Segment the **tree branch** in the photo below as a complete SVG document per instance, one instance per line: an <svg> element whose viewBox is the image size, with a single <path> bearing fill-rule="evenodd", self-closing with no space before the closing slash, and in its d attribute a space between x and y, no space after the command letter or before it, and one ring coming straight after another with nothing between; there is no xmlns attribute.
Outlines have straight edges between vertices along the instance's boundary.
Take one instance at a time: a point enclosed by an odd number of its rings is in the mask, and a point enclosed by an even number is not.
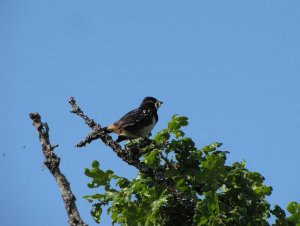
<svg viewBox="0 0 300 226"><path fill-rule="evenodd" d="M104 130L102 128L100 124L95 123L95 121L84 114L82 110L78 106L74 97L69 98L69 102L72 107L71 113L75 114L82 118L85 122L92 130L85 139L76 145L78 147L82 147L91 142L98 139L101 139L103 143L111 148L122 160L138 169L139 171L152 178L156 185L162 185L169 189L170 192L192 217L193 216L196 204L195 200L187 196L179 191L178 190L172 181L165 177L163 171L156 171L148 166L143 162L139 161L141 154L138 147L127 150L122 148L117 142L113 141L112 137Z"/></svg>
<svg viewBox="0 0 300 226"><path fill-rule="evenodd" d="M76 205L75 201L76 199L71 190L70 184L65 176L61 172L59 166L60 162L60 158L54 153L54 149L59 145L51 145L49 138L49 128L47 124L42 122L39 113L30 113L29 116L31 118L33 126L36 128L39 136L39 139L41 143L42 149L45 159L44 163L54 177L60 189L65 206L69 219L69 226L88 226L82 220L78 211Z"/></svg>

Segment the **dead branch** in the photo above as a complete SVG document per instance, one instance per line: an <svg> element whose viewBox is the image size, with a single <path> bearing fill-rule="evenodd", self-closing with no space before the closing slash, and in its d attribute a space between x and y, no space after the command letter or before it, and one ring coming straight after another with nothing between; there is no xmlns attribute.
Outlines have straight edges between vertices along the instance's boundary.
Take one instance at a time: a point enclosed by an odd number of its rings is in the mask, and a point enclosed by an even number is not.
<svg viewBox="0 0 300 226"><path fill-rule="evenodd" d="M75 203L76 199L71 190L70 184L65 176L61 172L59 166L60 162L60 158L54 153L54 149L59 145L51 145L49 138L49 128L47 124L41 121L41 116L37 113L30 113L29 115L32 121L33 126L37 129L42 148L43 153L45 158L44 164L49 170L54 177L60 189L67 213L69 220L69 226L87 226L81 218Z"/></svg>

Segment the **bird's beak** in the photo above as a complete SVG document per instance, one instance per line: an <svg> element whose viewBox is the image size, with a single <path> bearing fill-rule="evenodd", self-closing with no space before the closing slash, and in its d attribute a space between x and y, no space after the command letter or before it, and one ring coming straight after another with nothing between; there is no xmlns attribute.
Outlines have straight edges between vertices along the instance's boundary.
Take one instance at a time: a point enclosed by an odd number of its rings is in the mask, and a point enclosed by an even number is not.
<svg viewBox="0 0 300 226"><path fill-rule="evenodd" d="M158 108L164 103L161 101L156 101L155 105L156 107L157 108Z"/></svg>

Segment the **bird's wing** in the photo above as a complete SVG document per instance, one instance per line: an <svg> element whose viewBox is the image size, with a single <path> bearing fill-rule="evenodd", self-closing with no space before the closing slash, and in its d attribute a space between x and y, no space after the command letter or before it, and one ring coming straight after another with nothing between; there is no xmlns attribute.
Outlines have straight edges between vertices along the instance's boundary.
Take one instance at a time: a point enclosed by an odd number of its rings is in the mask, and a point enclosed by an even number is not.
<svg viewBox="0 0 300 226"><path fill-rule="evenodd" d="M140 123L143 123L148 124L152 122L151 111L149 110L142 109L138 108L129 112L125 115L118 121L115 124L118 130L119 129L126 129L126 128L134 126Z"/></svg>

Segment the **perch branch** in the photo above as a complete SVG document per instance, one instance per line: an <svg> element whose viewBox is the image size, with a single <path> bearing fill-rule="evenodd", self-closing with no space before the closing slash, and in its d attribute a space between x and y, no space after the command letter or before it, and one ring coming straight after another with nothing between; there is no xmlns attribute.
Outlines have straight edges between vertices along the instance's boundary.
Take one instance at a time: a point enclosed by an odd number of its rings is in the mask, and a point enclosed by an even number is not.
<svg viewBox="0 0 300 226"><path fill-rule="evenodd" d="M44 164L49 170L54 177L60 189L65 206L69 219L69 226L87 226L81 218L75 203L76 199L71 190L70 184L65 176L61 172L59 166L60 162L60 158L54 153L54 149L59 145L51 145L49 138L49 128L47 124L41 121L41 116L37 113L30 113L29 116L31 118L33 126L37 129L42 148L43 153L45 158Z"/></svg>
<svg viewBox="0 0 300 226"><path fill-rule="evenodd" d="M193 216L196 203L192 198L188 197L179 191L171 181L165 177L163 171L156 171L148 166L144 163L139 160L140 155L141 155L139 150L132 149L128 150L124 150L118 143L114 141L110 135L103 130L100 124L95 123L95 121L86 116L77 104L75 98L71 97L69 100L69 102L72 107L71 113L75 114L82 118L85 122L92 130L85 139L76 145L78 147L82 147L90 143L95 140L101 139L103 143L111 148L122 160L138 169L141 172L152 178L155 184L162 185L167 187L171 193L186 210Z"/></svg>

